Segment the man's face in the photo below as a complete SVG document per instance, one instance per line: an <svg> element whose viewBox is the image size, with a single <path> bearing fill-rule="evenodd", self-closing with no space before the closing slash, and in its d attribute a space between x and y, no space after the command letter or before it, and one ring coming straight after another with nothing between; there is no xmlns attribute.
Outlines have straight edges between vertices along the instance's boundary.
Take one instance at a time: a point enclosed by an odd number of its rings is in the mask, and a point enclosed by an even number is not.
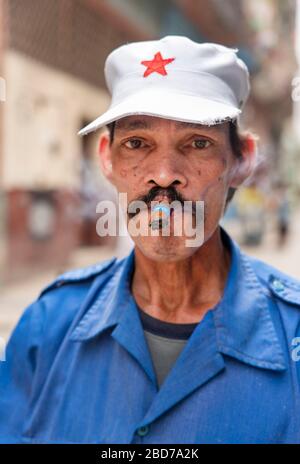
<svg viewBox="0 0 300 464"><path fill-rule="evenodd" d="M109 174L105 168L107 176L120 193L126 193L128 202L144 199L148 204L148 200L172 200L176 199L193 201L202 200L204 204L204 242L213 234L223 214L228 189L238 162L232 151L229 135L229 123L220 124L213 126L204 126L148 116L130 116L117 120L115 128L113 142L109 145L107 139L108 135L103 136L106 140L102 147L102 160L104 167L111 164ZM197 251L197 247L185 246L187 237L184 232L181 236L174 236L173 216L171 216L170 236L151 236L149 221L143 222L144 214L149 218L149 210L145 210L133 216L127 215L127 220L142 221L149 233L132 238L143 254L154 260L174 261L186 258ZM195 215L187 211L185 219L195 225Z"/></svg>

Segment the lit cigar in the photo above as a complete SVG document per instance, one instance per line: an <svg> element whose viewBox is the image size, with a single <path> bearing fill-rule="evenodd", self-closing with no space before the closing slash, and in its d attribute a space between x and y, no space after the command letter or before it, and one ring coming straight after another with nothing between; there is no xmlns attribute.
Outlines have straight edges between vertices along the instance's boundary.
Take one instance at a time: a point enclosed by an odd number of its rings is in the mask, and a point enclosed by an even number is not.
<svg viewBox="0 0 300 464"><path fill-rule="evenodd" d="M166 204L160 203L152 208L151 214L151 218L150 227L154 230L162 228L164 228L169 224L170 214L171 211L169 206Z"/></svg>

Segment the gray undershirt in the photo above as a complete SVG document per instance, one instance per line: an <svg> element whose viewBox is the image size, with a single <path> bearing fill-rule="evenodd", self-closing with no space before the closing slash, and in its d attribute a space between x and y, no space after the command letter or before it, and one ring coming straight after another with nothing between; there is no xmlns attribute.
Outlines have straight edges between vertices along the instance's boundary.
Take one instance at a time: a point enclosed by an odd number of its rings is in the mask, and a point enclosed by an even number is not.
<svg viewBox="0 0 300 464"><path fill-rule="evenodd" d="M178 324L166 322L152 317L139 308L139 312L144 331L145 336L152 359L153 364L156 375L158 386L160 387L175 363L180 354L197 324Z"/></svg>

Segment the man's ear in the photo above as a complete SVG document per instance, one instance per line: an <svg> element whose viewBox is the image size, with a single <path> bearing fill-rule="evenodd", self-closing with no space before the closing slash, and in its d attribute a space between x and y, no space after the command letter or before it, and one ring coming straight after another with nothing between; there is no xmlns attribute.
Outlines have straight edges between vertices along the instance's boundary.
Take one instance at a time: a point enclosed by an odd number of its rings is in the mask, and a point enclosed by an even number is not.
<svg viewBox="0 0 300 464"><path fill-rule="evenodd" d="M255 169L257 161L257 137L251 133L247 133L242 135L242 142L241 157L235 159L234 165L232 167L232 172L230 178L229 187L238 188L246 179L252 175Z"/></svg>
<svg viewBox="0 0 300 464"><path fill-rule="evenodd" d="M111 156L110 141L109 132L105 130L100 136L98 148L99 158L100 156L100 161L103 173L107 179L111 181L112 179L112 163Z"/></svg>

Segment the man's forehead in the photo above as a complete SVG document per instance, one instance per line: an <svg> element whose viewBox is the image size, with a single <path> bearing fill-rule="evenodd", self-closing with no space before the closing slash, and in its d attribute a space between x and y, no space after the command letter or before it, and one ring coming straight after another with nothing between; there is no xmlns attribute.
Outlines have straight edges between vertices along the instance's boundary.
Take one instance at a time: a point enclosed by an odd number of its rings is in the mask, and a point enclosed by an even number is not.
<svg viewBox="0 0 300 464"><path fill-rule="evenodd" d="M210 126L197 123L188 122L173 120L170 119L143 115L137 116L128 116L120 119L115 122L115 127L121 130L127 131L132 130L140 129L151 130L159 128L161 126L171 125L177 129L175 130L194 129L200 129L213 132L214 131L223 131L226 129L227 123L222 123Z"/></svg>

